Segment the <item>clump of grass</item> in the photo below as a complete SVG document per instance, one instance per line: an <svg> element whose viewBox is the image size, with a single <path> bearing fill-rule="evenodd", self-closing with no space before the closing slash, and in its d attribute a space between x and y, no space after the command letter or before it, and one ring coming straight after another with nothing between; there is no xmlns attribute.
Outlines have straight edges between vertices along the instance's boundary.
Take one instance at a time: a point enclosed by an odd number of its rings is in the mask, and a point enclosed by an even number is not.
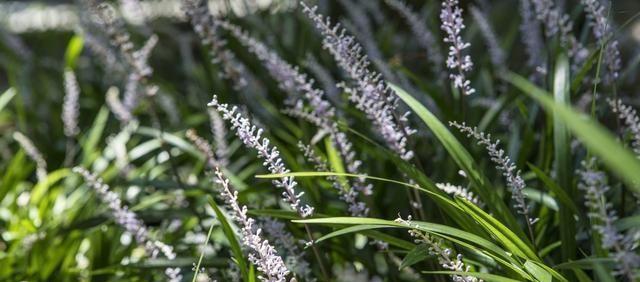
<svg viewBox="0 0 640 282"><path fill-rule="evenodd" d="M0 281L53 281L362 281L638 281L640 264L638 215L640 131L634 76L638 69L630 23L640 8L634 1L479 1L473 5L463 1L418 2L353 0L307 2L289 1L151 1L81 1L77 6L44 0L39 3L0 3L0 133L0 206ZM589 117L579 112L591 102Z"/></svg>

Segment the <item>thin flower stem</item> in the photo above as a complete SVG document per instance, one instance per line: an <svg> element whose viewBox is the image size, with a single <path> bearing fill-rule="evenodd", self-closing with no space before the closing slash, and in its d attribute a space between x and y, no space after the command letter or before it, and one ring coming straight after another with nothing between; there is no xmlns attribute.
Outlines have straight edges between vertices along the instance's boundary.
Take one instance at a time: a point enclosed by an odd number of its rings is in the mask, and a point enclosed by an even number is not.
<svg viewBox="0 0 640 282"><path fill-rule="evenodd" d="M200 268L200 266L204 256L205 248L203 248L202 252L200 254L198 261L196 265L195 272L193 277L192 282L196 282ZM211 224L210 229L209 227L208 233L206 238L205 243L203 247L206 247L207 246L211 236L214 225L215 224Z"/></svg>

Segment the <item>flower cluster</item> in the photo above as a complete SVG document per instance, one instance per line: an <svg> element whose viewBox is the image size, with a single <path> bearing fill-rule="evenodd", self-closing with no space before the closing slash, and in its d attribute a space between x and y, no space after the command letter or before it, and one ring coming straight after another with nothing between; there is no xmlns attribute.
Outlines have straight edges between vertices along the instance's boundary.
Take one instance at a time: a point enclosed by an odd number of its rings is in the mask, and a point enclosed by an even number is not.
<svg viewBox="0 0 640 282"><path fill-rule="evenodd" d="M290 272L287 268L283 260L277 253L276 249L266 240L261 237L262 229L254 229L255 220L247 216L247 207L238 205L238 192L233 189L229 184L229 180L224 177L218 168L215 169L215 182L219 184L222 189L220 195L231 209L234 220L241 226L242 244L250 250L249 259L262 274L257 277L262 281L277 282L289 281L286 279Z"/></svg>
<svg viewBox="0 0 640 282"><path fill-rule="evenodd" d="M210 122L211 131L214 139L215 149L215 156L221 166L226 167L229 163L229 157L230 153L228 145L226 139L227 134L227 130L224 122L216 110L210 108L208 111Z"/></svg>
<svg viewBox="0 0 640 282"><path fill-rule="evenodd" d="M498 41L497 37L486 16L484 12L478 8L473 5L470 10L471 14L478 26L488 48L489 56L495 70L499 72L503 72L507 70L506 61L506 56L503 50Z"/></svg>
<svg viewBox="0 0 640 282"><path fill-rule="evenodd" d="M441 190L448 194L464 198L477 205L481 205L481 203L477 196L475 196L472 192L465 188L458 185L454 185L449 183L436 183L436 187Z"/></svg>
<svg viewBox="0 0 640 282"><path fill-rule="evenodd" d="M285 111L288 114L302 118L312 123L317 126L322 130L330 134L331 141L338 149L341 155L349 173L358 174L358 170L361 162L355 159L355 154L352 150L352 145L345 133L339 130L337 125L334 120L336 111L329 101L325 98L324 91L313 87L313 80L308 78L305 74L301 73L298 68L289 64L281 58L274 52L270 50L261 42L251 37L245 32L238 27L227 22L220 22L220 26L228 30L262 62L265 67L278 83L279 87L290 95L290 100L289 104L292 104L292 108ZM354 188L365 192L365 194L370 194L371 186L366 184L363 179L359 179L354 182ZM304 109L303 99L310 105L310 110Z"/></svg>
<svg viewBox="0 0 640 282"><path fill-rule="evenodd" d="M290 232L286 231L286 227L284 223L271 218L267 218L259 222L268 237L272 240L274 247L279 250L283 250L282 254L285 256L285 266L299 277L304 279L304 281L312 281L310 264L304 259L305 252L298 247L297 241Z"/></svg>
<svg viewBox="0 0 640 282"><path fill-rule="evenodd" d="M76 77L72 70L68 69L64 73L64 80L65 94L63 100L62 119L64 126L64 134L68 137L73 137L77 135L80 131L78 126L79 108L79 99L80 91Z"/></svg>
<svg viewBox="0 0 640 282"><path fill-rule="evenodd" d="M219 103L215 94L212 100L207 106L214 107L222 116L223 120L228 120L231 124L231 129L234 130L239 139L248 147L258 151L258 156L264 159L263 165L273 174L283 174L291 172L285 166L280 156L279 150L275 147L270 146L270 141L266 138L262 138L262 130L251 124L248 119L239 114L236 106L230 109L227 104ZM306 217L313 214L313 208L308 205L301 205L300 198L305 192L296 193L295 189L297 184L293 177L284 177L273 181L274 185L285 190L282 194L284 200L302 217Z"/></svg>
<svg viewBox="0 0 640 282"><path fill-rule="evenodd" d="M600 234L602 247L606 249L612 250L610 257L616 261L617 274L622 275L630 281L636 281L638 268L640 268L640 255L634 252L635 239L630 236L625 236L618 231L615 222L618 218L610 203L606 201L606 192L610 189L608 185L605 173L597 170L596 165L596 159L595 158L582 162L582 169L577 171L580 181L577 188L585 192L585 205L589 210L589 217L593 221L595 230Z"/></svg>
<svg viewBox="0 0 640 282"><path fill-rule="evenodd" d="M426 27L424 18L423 19L417 14L405 3L399 0L384 0L388 5L399 13L407 22L419 46L427 51L427 57L433 67L433 71L442 81L445 74L442 68L444 61L438 42L432 32Z"/></svg>
<svg viewBox="0 0 640 282"><path fill-rule="evenodd" d="M497 166L496 168L501 172L507 183L507 185L510 189L512 194L512 198L515 202L514 206L519 213L524 215L529 225L534 223L537 219L529 219L529 210L523 190L526 186L525 181L524 181L512 160L506 155L505 151L499 148L500 139L494 142L491 139L491 135L480 131L476 127L472 128L463 123L451 122L449 124L467 135L467 137L472 137L476 139L479 145L484 146L492 160Z"/></svg>
<svg viewBox="0 0 640 282"><path fill-rule="evenodd" d="M462 91L463 95L470 95L475 93L475 89L470 86L470 81L466 78L465 73L469 72L473 66L470 56L463 54L464 49L468 48L471 44L464 42L460 34L465 27L462 15L463 10L458 5L459 0L443 0L440 16L442 22L441 29L447 34L443 42L450 44L446 64L449 69L456 70L458 73L451 73L449 78L453 80L454 86Z"/></svg>
<svg viewBox="0 0 640 282"><path fill-rule="evenodd" d="M462 255L460 254L455 255L454 251L449 248L443 247L441 240L419 230L419 225L412 222L412 217L408 216L406 220L400 217L395 220L395 222L403 224L410 228L408 232L414 238L414 242L418 244L424 244L428 246L429 253L436 256L439 262L443 268L453 271L462 272L469 272L470 268L469 266L465 266ZM453 282L482 282L483 280L470 276L464 276L455 274L451 276Z"/></svg>
<svg viewBox="0 0 640 282"><path fill-rule="evenodd" d="M604 81L607 83L611 83L618 78L621 65L620 52L618 48L618 40L613 40L609 41L611 30L611 24L608 20L605 14L605 8L599 0L580 0L585 7L588 19L590 19L590 23L593 27L593 32L595 37L604 47L603 60L607 67L607 71L604 76ZM605 1L610 3L610 1Z"/></svg>
<svg viewBox="0 0 640 282"><path fill-rule="evenodd" d="M87 170L81 167L74 167L72 171L82 176L87 184L91 187L99 194L101 201L108 205L116 223L122 227L128 232L134 235L136 241L146 249L153 258L161 253L170 260L177 258L172 247L160 241L151 239L147 228L134 212L130 211L128 207L122 203L122 201L118 195L110 190L110 187L94 174ZM170 281L175 282L181 281L182 277L180 273L180 268L166 268L165 273Z"/></svg>
<svg viewBox="0 0 640 282"><path fill-rule="evenodd" d="M18 143L26 153L36 164L36 172L38 181L42 181L46 179L47 173L47 164L42 155L40 151L38 150L30 139L19 131L15 131L13 134L13 139Z"/></svg>
<svg viewBox="0 0 640 282"><path fill-rule="evenodd" d="M356 86L354 90L343 84L339 85L349 94L350 101L354 103L357 108L365 113L389 147L402 158L406 160L413 159L414 153L407 148L407 137L416 131L403 124L408 121L405 115L398 117L395 112L398 103L397 98L378 74L368 69L370 63L362 52L362 48L352 36L347 35L345 30L338 25L332 27L330 19L324 19L322 15L316 14L317 7L310 8L302 2L303 10L312 21L323 36L323 47L329 51L342 69L346 72Z"/></svg>
<svg viewBox="0 0 640 282"><path fill-rule="evenodd" d="M614 100L610 99L608 101L610 105L613 112L617 114L619 119L623 120L626 126L631 133L633 141L632 146L634 152L638 155L640 155L640 119L637 114L635 109L625 104L619 99Z"/></svg>
<svg viewBox="0 0 640 282"><path fill-rule="evenodd" d="M246 73L245 66L236 59L234 54L226 48L226 41L221 38L218 34L218 25L214 16L210 13L207 0L182 0L182 8L189 19L195 31L198 35L203 45L210 47L210 53L213 60L212 62L216 64L220 63L222 67L222 76L233 81L235 90L240 89L246 86L247 82L244 74Z"/></svg>
<svg viewBox="0 0 640 282"><path fill-rule="evenodd" d="M352 187L348 187L349 183L348 181L344 181L335 176L327 176L327 180L331 182L333 187L338 191L341 199L347 203L349 213L355 217L364 217L368 215L369 210L364 202L358 201L358 191ZM307 160L314 165L316 170L320 172L326 172L330 171L326 161L319 157L310 145L306 145L299 141L298 146Z"/></svg>
<svg viewBox="0 0 640 282"><path fill-rule="evenodd" d="M219 167L219 164L209 143L203 138L198 135L194 129L187 130L185 135L195 146L205 157L205 160L209 168Z"/></svg>

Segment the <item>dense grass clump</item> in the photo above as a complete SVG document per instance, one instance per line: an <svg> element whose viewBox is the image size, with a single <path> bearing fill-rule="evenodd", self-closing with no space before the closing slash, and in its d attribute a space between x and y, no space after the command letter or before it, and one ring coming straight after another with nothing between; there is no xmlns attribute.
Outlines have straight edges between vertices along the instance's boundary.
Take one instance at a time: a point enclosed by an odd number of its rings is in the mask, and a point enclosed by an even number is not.
<svg viewBox="0 0 640 282"><path fill-rule="evenodd" d="M640 281L640 125L638 92L640 4L630 0L409 1L405 0L319 0L315 1L99 0L54 1L0 2L0 262L0 281L579 281Z"/></svg>

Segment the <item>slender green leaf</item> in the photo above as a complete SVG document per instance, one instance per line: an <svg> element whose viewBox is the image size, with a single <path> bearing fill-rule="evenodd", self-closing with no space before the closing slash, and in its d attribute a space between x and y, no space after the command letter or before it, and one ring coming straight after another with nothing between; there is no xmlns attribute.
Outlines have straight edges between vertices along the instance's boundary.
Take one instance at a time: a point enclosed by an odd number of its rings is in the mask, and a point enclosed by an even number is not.
<svg viewBox="0 0 640 282"><path fill-rule="evenodd" d="M602 126L587 116L567 106L555 103L548 93L534 85L524 78L514 73L509 73L507 80L542 105L546 110L554 113L581 142L597 156L601 159L606 166L615 174L619 176L627 185L626 187L635 192L640 193L640 173L640 162L633 153L617 142L613 135Z"/></svg>
<svg viewBox="0 0 640 282"><path fill-rule="evenodd" d="M423 121L443 145L449 154L460 168L465 171L480 197L487 206L493 213L514 230L524 236L524 232L518 227L517 222L510 211L508 207L500 197L491 188L488 181L473 159L470 154L440 120L418 101L398 86L391 84L389 85L395 92Z"/></svg>
<svg viewBox="0 0 640 282"><path fill-rule="evenodd" d="M535 277L537 281L544 282L551 282L552 280L552 275L548 272L531 261L526 261L524 265L527 271L533 275L533 277Z"/></svg>
<svg viewBox="0 0 640 282"><path fill-rule="evenodd" d="M555 194L555 197L559 200L561 204L566 206L575 214L579 214L578 208L572 200L568 196L564 189L560 188L560 186L541 170L537 167L531 164L528 164L529 167L535 174L545 185L551 192Z"/></svg>
<svg viewBox="0 0 640 282"><path fill-rule="evenodd" d="M225 236L229 242L233 255L241 271L243 278L243 280L247 281L249 276L248 269L248 265L243 255L243 253L235 233L231 227L224 214L218 207L214 200L210 196L208 199L210 206L214 209L217 218L221 224Z"/></svg>
<svg viewBox="0 0 640 282"><path fill-rule="evenodd" d="M406 255L402 261L399 267L400 270L415 264L419 262L424 260L430 256L429 251L429 247L425 244L419 244Z"/></svg>

